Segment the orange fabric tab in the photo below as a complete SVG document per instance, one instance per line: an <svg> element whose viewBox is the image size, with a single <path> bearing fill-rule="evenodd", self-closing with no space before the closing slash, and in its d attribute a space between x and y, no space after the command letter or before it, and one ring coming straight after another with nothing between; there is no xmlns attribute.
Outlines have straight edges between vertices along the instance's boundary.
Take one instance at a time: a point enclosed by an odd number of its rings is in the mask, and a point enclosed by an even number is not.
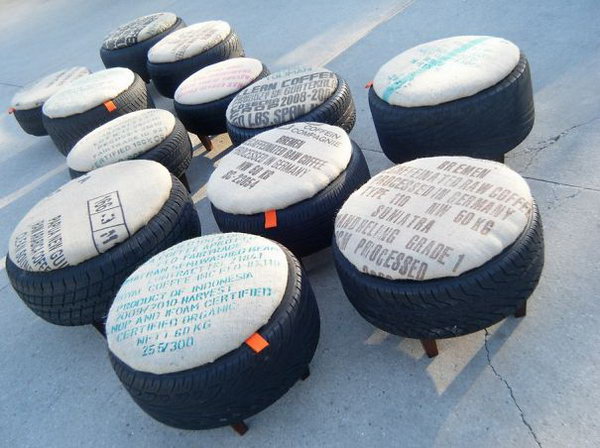
<svg viewBox="0 0 600 448"><path fill-rule="evenodd" d="M277 227L277 219L276 210L267 210L269 211L265 211L265 229L267 229Z"/></svg>
<svg viewBox="0 0 600 448"><path fill-rule="evenodd" d="M258 353L260 352L269 345L268 341L263 338L260 334L256 333L253 334L253 335L248 338L245 342L254 352Z"/></svg>
<svg viewBox="0 0 600 448"><path fill-rule="evenodd" d="M9 114L13 114L16 110L16 109L12 107L8 109L7 112Z"/></svg>
<svg viewBox="0 0 600 448"><path fill-rule="evenodd" d="M364 87L364 88L368 88L367 89L372 87L373 83L373 81L371 81L367 83Z"/></svg>
<svg viewBox="0 0 600 448"><path fill-rule="evenodd" d="M108 111L108 112L112 112L117 109L117 108L113 101L109 100L104 103L104 105Z"/></svg>

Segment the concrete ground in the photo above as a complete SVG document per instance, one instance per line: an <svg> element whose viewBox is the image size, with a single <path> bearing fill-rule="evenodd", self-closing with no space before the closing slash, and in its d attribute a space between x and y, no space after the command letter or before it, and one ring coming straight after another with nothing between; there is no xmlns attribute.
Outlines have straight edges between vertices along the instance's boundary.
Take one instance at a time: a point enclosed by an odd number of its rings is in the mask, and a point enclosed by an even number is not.
<svg viewBox="0 0 600 448"><path fill-rule="evenodd" d="M328 251L304 260L322 312L322 333L309 381L299 383L274 405L248 421L252 429L241 439L228 428L199 432L175 430L152 420L133 403L108 364L105 341L90 327L68 328L54 327L35 317L21 302L8 283L2 260L0 269L0 446L11 447L169 447L238 445L252 447L344 446L463 447L600 447L600 356L597 351L600 344L600 265L597 258L600 245L600 151L600 1L412 0L256 1L193 2L168 0L150 2L1 0L0 5L0 103L6 107L20 85L65 66L85 65L95 71L103 68L97 51L104 35L114 27L137 16L163 10L176 12L189 23L217 18L229 21L240 34L248 55L262 59L272 70L297 63L325 65L348 79L358 107L358 123L351 135L364 150L373 174L391 165L381 153L369 111L365 86L379 66L395 54L418 43L457 34L490 34L516 41L531 61L535 93L537 122L529 138L508 155L507 164L526 177L540 206L546 233L546 265L540 284L531 298L527 319L509 318L484 332L440 342L440 356L430 361L416 341L391 336L373 328L356 313L343 294ZM6 253L9 234L30 206L68 180L65 161L47 137L35 138L22 133L12 116L2 113L0 123L0 252ZM228 143L225 137L217 138L217 151L207 154L199 145L189 175L205 234L217 231L202 187ZM162 98L157 106L171 109L171 102Z"/></svg>

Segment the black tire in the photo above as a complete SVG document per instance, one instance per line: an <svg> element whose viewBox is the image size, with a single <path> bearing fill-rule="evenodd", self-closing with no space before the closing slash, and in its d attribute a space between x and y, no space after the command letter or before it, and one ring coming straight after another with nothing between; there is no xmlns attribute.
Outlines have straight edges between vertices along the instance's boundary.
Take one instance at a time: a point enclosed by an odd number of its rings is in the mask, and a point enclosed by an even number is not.
<svg viewBox="0 0 600 448"><path fill-rule="evenodd" d="M184 186L177 179L172 178L173 186L169 197L161 209L148 223L129 238L104 253L77 265L49 272L32 272L21 269L6 256L6 271L12 286L27 306L36 314L43 319L54 324L66 326L82 325L105 321L110 306L119 288L129 275L143 263L156 254L180 242L200 235L200 223L192 200Z"/></svg>
<svg viewBox="0 0 600 448"><path fill-rule="evenodd" d="M219 228L222 232L238 232L255 234L271 239L280 243L300 257L312 254L329 246L332 240L335 216L348 197L370 179L370 173L364 156L357 144L353 142L351 159L346 169L325 188L312 197L277 211L277 227L265 229L265 218L264 213L249 215L240 215L228 213L218 209L211 204L212 213Z"/></svg>
<svg viewBox="0 0 600 448"><path fill-rule="evenodd" d="M340 127L349 133L354 126L356 119L356 110L350 89L346 81L337 74L338 82L338 87L331 97L322 104L306 114L288 122L282 123L276 125L259 128L244 128L236 126L227 120L227 131L234 146L237 146L247 140L265 131L287 124L297 122L318 122L333 125Z"/></svg>
<svg viewBox="0 0 600 448"><path fill-rule="evenodd" d="M168 29L151 38L135 44L131 46L108 51L103 45L100 49L100 56L106 68L119 67L124 67L128 68L137 74L147 83L151 80L146 66L147 60L147 53L152 46L165 37L173 32L186 26L184 21L178 17L175 23Z"/></svg>
<svg viewBox="0 0 600 448"><path fill-rule="evenodd" d="M197 71L209 65L225 60L236 57L244 57L244 51L240 40L237 34L232 30L230 34L221 42L209 49L197 55L178 61L166 63L154 63L147 60L147 70L156 88L161 95L169 98L173 98L175 90L185 79Z"/></svg>
<svg viewBox="0 0 600 448"><path fill-rule="evenodd" d="M286 250L289 263L288 283L284 298L267 323L258 331L270 344L257 354L245 344L210 363L184 371L160 375L134 370L109 351L113 367L121 382L137 404L153 418L167 425L185 429L208 429L237 423L263 410L284 395L306 371L316 349L319 337L320 321L317 303L305 273L297 259Z"/></svg>
<svg viewBox="0 0 600 448"><path fill-rule="evenodd" d="M221 134L227 132L226 119L226 112L227 108L239 91L231 94L223 98L210 102L201 104L189 105L181 104L174 100L174 108L177 115L188 131L196 135L208 136ZM270 74L268 69L263 63L263 70L248 86Z"/></svg>
<svg viewBox="0 0 600 448"><path fill-rule="evenodd" d="M48 134L43 124L42 117L42 106L41 106L30 109L15 109L14 112L15 117L21 128L28 134L35 136L43 136Z"/></svg>
<svg viewBox="0 0 600 448"><path fill-rule="evenodd" d="M66 156L73 147L79 140L90 132L103 124L127 113L148 108L153 108L154 104L147 90L146 85L142 79L136 74L134 81L130 87L112 100L117 108L110 113L103 104L81 113L59 118L51 118L44 114L43 117L43 124L54 143L62 154Z"/></svg>
<svg viewBox="0 0 600 448"><path fill-rule="evenodd" d="M535 115L529 63L522 53L519 62L513 71L497 84L471 96L433 106L413 107L393 106L379 98L372 87L369 91L369 105L381 147L386 156L396 164L423 157L446 155L460 155L501 161L503 155L514 148L525 139L533 127Z"/></svg>
<svg viewBox="0 0 600 448"><path fill-rule="evenodd" d="M459 276L422 281L400 280L390 280L362 273L345 258L334 240L333 250L336 267L345 293L358 312L373 325L387 332L405 337L419 339L433 339L454 337L471 333L489 327L515 312L529 297L537 285L544 265L544 244L541 218L535 205L526 228L514 243L488 262Z"/></svg>
<svg viewBox="0 0 600 448"><path fill-rule="evenodd" d="M187 132L182 123L176 118L175 126L173 130L162 142L145 152L134 158L135 159L153 160L165 166L175 177L180 178L184 175L191 162L193 149ZM69 168L69 175L73 179L88 173L86 172L77 171Z"/></svg>

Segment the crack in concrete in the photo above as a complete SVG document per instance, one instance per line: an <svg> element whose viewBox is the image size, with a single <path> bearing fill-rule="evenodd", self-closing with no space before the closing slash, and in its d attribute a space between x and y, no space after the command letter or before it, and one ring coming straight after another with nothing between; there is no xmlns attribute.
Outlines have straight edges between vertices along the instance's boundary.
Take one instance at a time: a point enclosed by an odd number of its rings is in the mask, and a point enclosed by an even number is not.
<svg viewBox="0 0 600 448"><path fill-rule="evenodd" d="M13 84L12 83L0 82L0 85L8 87L16 87L20 88L24 86L21 85Z"/></svg>
<svg viewBox="0 0 600 448"><path fill-rule="evenodd" d="M512 388L508 382L496 369L492 363L489 349L488 345L488 341L489 333L487 329L484 329L485 333L484 343L488 364L492 370L494 374L505 386L509 392L512 401L515 406L519 412L521 420L526 427L536 443L540 448L542 448L541 443L531 425L525 417L524 412L518 403L515 396Z"/></svg>
<svg viewBox="0 0 600 448"><path fill-rule="evenodd" d="M366 151L373 152L384 155L384 153L382 151L374 149L363 147L361 147L361 150Z"/></svg>
<svg viewBox="0 0 600 448"><path fill-rule="evenodd" d="M544 179L528 176L521 176L524 178L530 180L547 183L563 187L578 188L576 189L598 192L600 192L600 188L589 187L572 184L555 181Z"/></svg>
<svg viewBox="0 0 600 448"><path fill-rule="evenodd" d="M574 125L564 130L558 134L554 136L541 141L537 142L534 146L525 148L525 153L532 153L531 157L524 168L524 171L528 169L536 159L539 154L543 151L557 143L560 139L564 137L576 129L590 124L595 121L600 119L600 117L596 117L592 119L585 122Z"/></svg>

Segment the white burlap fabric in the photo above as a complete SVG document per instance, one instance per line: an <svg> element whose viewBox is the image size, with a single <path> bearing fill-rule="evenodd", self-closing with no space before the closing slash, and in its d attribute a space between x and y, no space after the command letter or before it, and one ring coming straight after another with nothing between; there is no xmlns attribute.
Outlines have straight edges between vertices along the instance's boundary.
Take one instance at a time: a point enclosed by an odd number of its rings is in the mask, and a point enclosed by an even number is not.
<svg viewBox="0 0 600 448"><path fill-rule="evenodd" d="M234 350L268 321L284 297L288 278L288 264L286 255L280 247L271 241L258 236L236 233L208 235L183 242L155 256L135 271L122 286L109 311L106 327L109 350L133 369L158 374L182 371L204 365Z"/></svg>
<svg viewBox="0 0 600 448"><path fill-rule="evenodd" d="M335 224L336 243L345 257L362 272L390 279L424 280L456 276L485 264L515 241L525 228L532 210L533 200L526 180L506 166L496 162L466 157L434 157L414 160L383 171L353 193L338 213Z"/></svg>

